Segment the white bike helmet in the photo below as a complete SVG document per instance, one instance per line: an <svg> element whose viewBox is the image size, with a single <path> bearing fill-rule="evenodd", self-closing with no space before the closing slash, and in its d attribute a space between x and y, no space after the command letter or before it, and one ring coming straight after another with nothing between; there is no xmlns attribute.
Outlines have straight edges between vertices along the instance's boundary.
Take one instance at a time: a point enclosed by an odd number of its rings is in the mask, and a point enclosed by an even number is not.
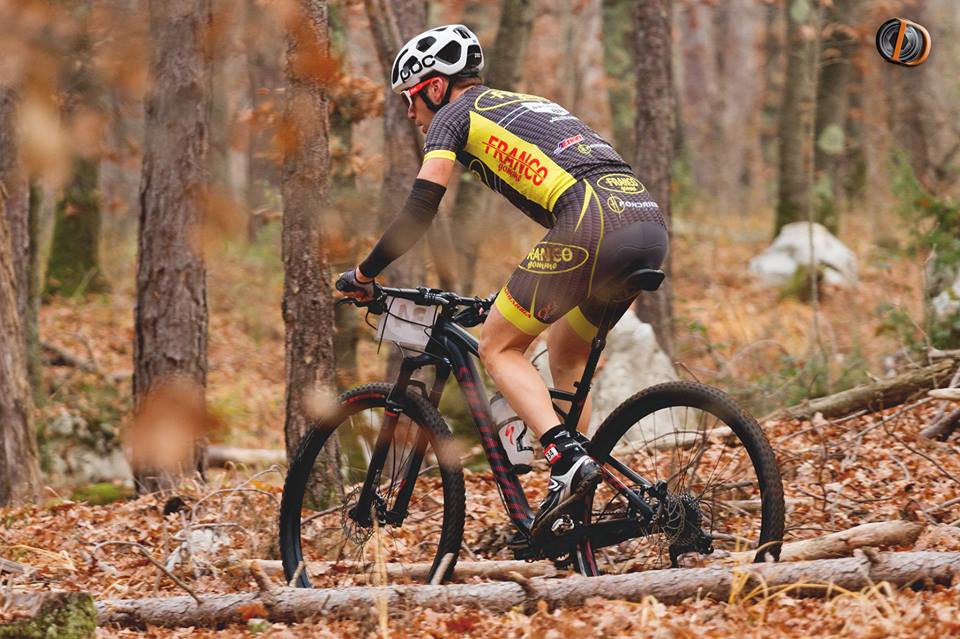
<svg viewBox="0 0 960 639"><path fill-rule="evenodd" d="M478 75L483 68L484 63L482 50L478 39L474 33L464 25L454 24L431 29L414 37L401 48L394 61L391 73L391 85L394 93L399 94L434 75L463 76Z"/></svg>

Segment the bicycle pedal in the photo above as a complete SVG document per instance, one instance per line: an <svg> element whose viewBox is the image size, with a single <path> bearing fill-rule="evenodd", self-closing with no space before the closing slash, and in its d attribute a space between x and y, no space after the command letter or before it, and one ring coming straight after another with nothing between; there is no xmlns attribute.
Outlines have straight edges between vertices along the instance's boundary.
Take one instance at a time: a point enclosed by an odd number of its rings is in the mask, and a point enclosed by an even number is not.
<svg viewBox="0 0 960 639"><path fill-rule="evenodd" d="M553 534L559 536L573 531L576 525L572 518L568 515L564 514L554 521L550 529Z"/></svg>

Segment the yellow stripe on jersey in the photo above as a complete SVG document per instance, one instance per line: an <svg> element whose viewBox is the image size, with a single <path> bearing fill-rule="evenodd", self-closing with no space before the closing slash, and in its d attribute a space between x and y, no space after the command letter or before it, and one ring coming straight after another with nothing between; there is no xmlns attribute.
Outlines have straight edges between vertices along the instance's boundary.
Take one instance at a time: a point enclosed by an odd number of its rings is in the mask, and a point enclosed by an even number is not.
<svg viewBox="0 0 960 639"><path fill-rule="evenodd" d="M524 333L531 336L537 336L547 328L549 325L538 320L518 302L510 294L505 286L503 287L495 299L495 305L502 315L506 319L518 329Z"/></svg>
<svg viewBox="0 0 960 639"><path fill-rule="evenodd" d="M447 159L451 160L456 161L456 153L452 151L448 150L444 150L435 150L427 152L424 156L424 161L435 158L440 159Z"/></svg>
<svg viewBox="0 0 960 639"><path fill-rule="evenodd" d="M576 182L575 178L558 165L536 145L526 141L484 116L471 111L469 132L466 147L468 153L479 159L497 175L525 197L548 211L552 211L559 197Z"/></svg>

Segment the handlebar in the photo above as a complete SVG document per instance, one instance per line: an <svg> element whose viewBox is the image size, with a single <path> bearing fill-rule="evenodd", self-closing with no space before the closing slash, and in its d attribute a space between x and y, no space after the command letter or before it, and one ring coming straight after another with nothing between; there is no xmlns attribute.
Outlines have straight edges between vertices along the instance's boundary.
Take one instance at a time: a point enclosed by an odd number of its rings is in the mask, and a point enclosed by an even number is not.
<svg viewBox="0 0 960 639"><path fill-rule="evenodd" d="M468 327L475 326L483 322L496 297L496 292L485 298L460 296L456 293L423 287L413 288L400 288L384 287L374 283L374 296L372 300L362 301L347 297L341 298L335 305L350 304L362 308L367 308L372 314L381 314L387 311L386 299L389 297L410 300L419 305L426 306L439 306L449 313L454 313L451 318L453 322Z"/></svg>

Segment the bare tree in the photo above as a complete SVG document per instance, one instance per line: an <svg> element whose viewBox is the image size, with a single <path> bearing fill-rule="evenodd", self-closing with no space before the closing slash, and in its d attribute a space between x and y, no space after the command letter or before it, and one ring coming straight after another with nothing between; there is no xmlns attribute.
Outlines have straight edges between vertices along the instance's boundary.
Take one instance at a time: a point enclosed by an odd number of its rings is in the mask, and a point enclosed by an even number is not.
<svg viewBox="0 0 960 639"><path fill-rule="evenodd" d="M815 218L833 232L837 233L839 222L839 213L837 200L841 191L840 178L847 138L847 117L850 101L849 89L853 67L851 58L858 45L857 39L852 35L852 22L858 10L859 0L834 0L833 6L827 11L825 31L821 47L819 77L816 102L815 129L814 170L817 196Z"/></svg>
<svg viewBox="0 0 960 639"><path fill-rule="evenodd" d="M29 185L19 158L19 151L15 126L16 114L19 103L17 92L11 88L0 85L0 147L0 197L4 198L9 232L11 236L12 264L14 271L14 282L17 295L15 308L19 317L24 317L27 309L29 246L28 220L29 216Z"/></svg>
<svg viewBox="0 0 960 639"><path fill-rule="evenodd" d="M28 379L26 342L21 312L25 291L19 290L27 284L19 272L26 271L26 256L20 247L14 247L10 219L15 220L18 227L26 229L28 210L25 200L26 182L18 165L14 124L17 101L14 90L0 85L0 195L0 434L3 444L0 448L0 505L5 505L14 500L35 498L40 485L40 478L33 422L33 405Z"/></svg>
<svg viewBox="0 0 960 639"><path fill-rule="evenodd" d="M328 401L334 387L333 330L333 299L326 255L322 208L328 192L330 162L328 146L329 129L326 86L333 74L329 50L327 4L324 0L299 0L287 23L287 87L282 128L284 157L282 170L283 218L282 252L284 267L283 313L285 328L286 396L285 438L288 459L292 459L299 442L316 421L316 409ZM319 506L343 494L339 465L339 446L335 437L330 437L315 465L311 494Z"/></svg>
<svg viewBox="0 0 960 639"><path fill-rule="evenodd" d="M786 56L787 62L780 116L778 196L774 234L790 222L810 219L812 203L814 127L818 49L819 7L811 0L794 0L788 2L786 36Z"/></svg>
<svg viewBox="0 0 960 639"><path fill-rule="evenodd" d="M380 218L385 221L393 216L405 198L419 170L422 160L422 143L414 123L406 115L407 110L403 100L391 92L390 73L394 57L406 41L426 28L426 4L424 0L365 0L365 7L384 77L386 98L384 104L384 153L385 161L383 181L380 194ZM388 272L393 282L399 285L422 285L425 276L423 248L419 245L389 267Z"/></svg>
<svg viewBox="0 0 960 639"><path fill-rule="evenodd" d="M672 71L671 0L652 0L636 4L635 35L637 46L660 54L637 56L636 73L636 134L637 146L634 166L639 177L660 207L669 230L671 226L670 198L671 164L673 159L675 126L674 107L675 103ZM638 318L652 325L660 346L669 354L673 354L673 292L669 276L658 291L640 296L635 307ZM670 275L670 256L663 268Z"/></svg>
<svg viewBox="0 0 960 639"><path fill-rule="evenodd" d="M631 0L603 0L602 6L604 63L613 127L613 139L618 152L625 158L635 158L635 119L636 79L634 71L636 60L636 49L633 13L635 3Z"/></svg>
<svg viewBox="0 0 960 639"><path fill-rule="evenodd" d="M282 35L282 29L275 21L275 12L267 10L257 0L246 0L246 22L245 43L247 62L249 101L251 112L247 150L246 202L250 212L247 231L248 239L252 241L265 223L269 212L274 203L270 196L279 188L280 180L279 164L271 155L270 141L275 129L273 125L274 112L273 106L277 100L282 83L282 44L278 43Z"/></svg>
<svg viewBox="0 0 960 639"><path fill-rule="evenodd" d="M145 100L145 143L141 178L133 384L135 406L142 413L149 395L176 379L179 391L190 393L190 403L202 409L207 370L207 333L208 315L201 229L209 179L209 149L211 97L211 58L206 48L212 19L210 0L150 0L149 5L150 30L152 37L150 63L151 85ZM140 491L149 491L174 487L179 475L188 474L196 465L196 454L190 441L179 447L187 457L158 467L150 461L156 451L149 448L169 421L157 418L139 421L140 436L131 439L133 472Z"/></svg>
<svg viewBox="0 0 960 639"><path fill-rule="evenodd" d="M100 159L87 149L73 157L73 173L56 207L53 239L46 272L45 293L70 296L83 292L106 291L108 287L99 265L99 245L101 222L101 207L99 191ZM62 117L67 121L84 113L96 113L102 109L103 90L97 83L93 68L93 43L88 22L91 11L89 0L76 3L74 9L80 24L69 52L62 112Z"/></svg>

